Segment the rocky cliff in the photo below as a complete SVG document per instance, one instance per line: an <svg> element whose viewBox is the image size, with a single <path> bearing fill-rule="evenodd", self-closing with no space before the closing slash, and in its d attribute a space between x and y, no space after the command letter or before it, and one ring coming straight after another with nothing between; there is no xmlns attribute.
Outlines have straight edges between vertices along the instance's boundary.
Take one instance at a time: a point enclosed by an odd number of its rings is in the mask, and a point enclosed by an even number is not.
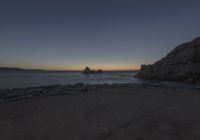
<svg viewBox="0 0 200 140"><path fill-rule="evenodd" d="M147 79L167 80L185 81L190 82L195 82L200 81L200 37L199 37L190 42L185 43L178 46L165 57L162 59L151 65L143 65L141 66L141 70L138 72L137 77Z"/></svg>

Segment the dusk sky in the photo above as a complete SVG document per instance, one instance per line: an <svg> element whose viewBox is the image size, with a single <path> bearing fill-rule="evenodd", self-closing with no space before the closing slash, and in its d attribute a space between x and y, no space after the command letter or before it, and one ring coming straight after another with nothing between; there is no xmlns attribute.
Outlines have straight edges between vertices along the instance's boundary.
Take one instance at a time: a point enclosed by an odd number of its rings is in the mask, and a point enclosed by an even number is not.
<svg viewBox="0 0 200 140"><path fill-rule="evenodd" d="M14 67L27 68L57 70L77 70L82 69L86 66L108 70L115 69L138 69L141 64L147 64L152 63L163 57L176 46L180 44L200 36L200 0L62 0L0 0L0 67Z"/></svg>

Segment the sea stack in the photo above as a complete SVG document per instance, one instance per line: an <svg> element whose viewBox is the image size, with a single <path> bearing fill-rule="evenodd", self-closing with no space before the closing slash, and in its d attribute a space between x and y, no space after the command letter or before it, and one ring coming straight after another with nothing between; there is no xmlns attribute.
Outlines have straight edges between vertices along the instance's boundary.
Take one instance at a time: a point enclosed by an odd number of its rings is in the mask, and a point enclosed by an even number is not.
<svg viewBox="0 0 200 140"><path fill-rule="evenodd" d="M141 70L138 72L137 77L145 79L167 80L182 81L193 83L199 82L200 80L200 37L198 38L197 38L192 41L182 44L178 46L165 57L151 65L143 65L141 66Z"/></svg>
<svg viewBox="0 0 200 140"><path fill-rule="evenodd" d="M96 71L97 70L93 70L88 67L86 67L82 73L85 74L95 74L102 73L104 72L100 69Z"/></svg>

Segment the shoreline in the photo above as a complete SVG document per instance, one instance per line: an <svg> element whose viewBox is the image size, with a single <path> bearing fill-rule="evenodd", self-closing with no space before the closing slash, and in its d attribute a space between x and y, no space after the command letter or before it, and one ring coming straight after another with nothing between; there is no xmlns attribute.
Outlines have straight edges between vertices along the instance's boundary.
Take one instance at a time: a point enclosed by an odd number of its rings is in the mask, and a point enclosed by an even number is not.
<svg viewBox="0 0 200 140"><path fill-rule="evenodd" d="M52 96L56 96L63 95L70 93L77 92L85 92L93 90L108 88L125 88L129 87L134 88L160 88L164 89L181 90L192 90L200 91L200 87L191 87L193 88L186 87L184 88L166 84L162 83L139 83L141 84L135 83L128 83L104 84L92 84L76 83L78 84L66 85L57 85L41 86L22 88L4 89L0 89L0 103L14 102L17 101L24 100L28 100L36 98Z"/></svg>

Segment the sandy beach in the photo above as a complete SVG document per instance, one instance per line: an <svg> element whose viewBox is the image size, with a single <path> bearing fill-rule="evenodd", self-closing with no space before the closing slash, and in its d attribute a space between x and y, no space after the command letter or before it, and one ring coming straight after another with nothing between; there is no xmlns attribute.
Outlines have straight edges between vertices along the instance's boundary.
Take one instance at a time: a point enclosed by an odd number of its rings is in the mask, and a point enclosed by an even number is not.
<svg viewBox="0 0 200 140"><path fill-rule="evenodd" d="M10 95L6 97L4 93L12 91L1 90L0 117L0 136L2 140L86 140L195 140L200 139L200 94L199 90L175 89L171 87L159 86L119 85L106 85L86 86L81 84L74 86L59 86L43 87L24 89L14 89Z"/></svg>

